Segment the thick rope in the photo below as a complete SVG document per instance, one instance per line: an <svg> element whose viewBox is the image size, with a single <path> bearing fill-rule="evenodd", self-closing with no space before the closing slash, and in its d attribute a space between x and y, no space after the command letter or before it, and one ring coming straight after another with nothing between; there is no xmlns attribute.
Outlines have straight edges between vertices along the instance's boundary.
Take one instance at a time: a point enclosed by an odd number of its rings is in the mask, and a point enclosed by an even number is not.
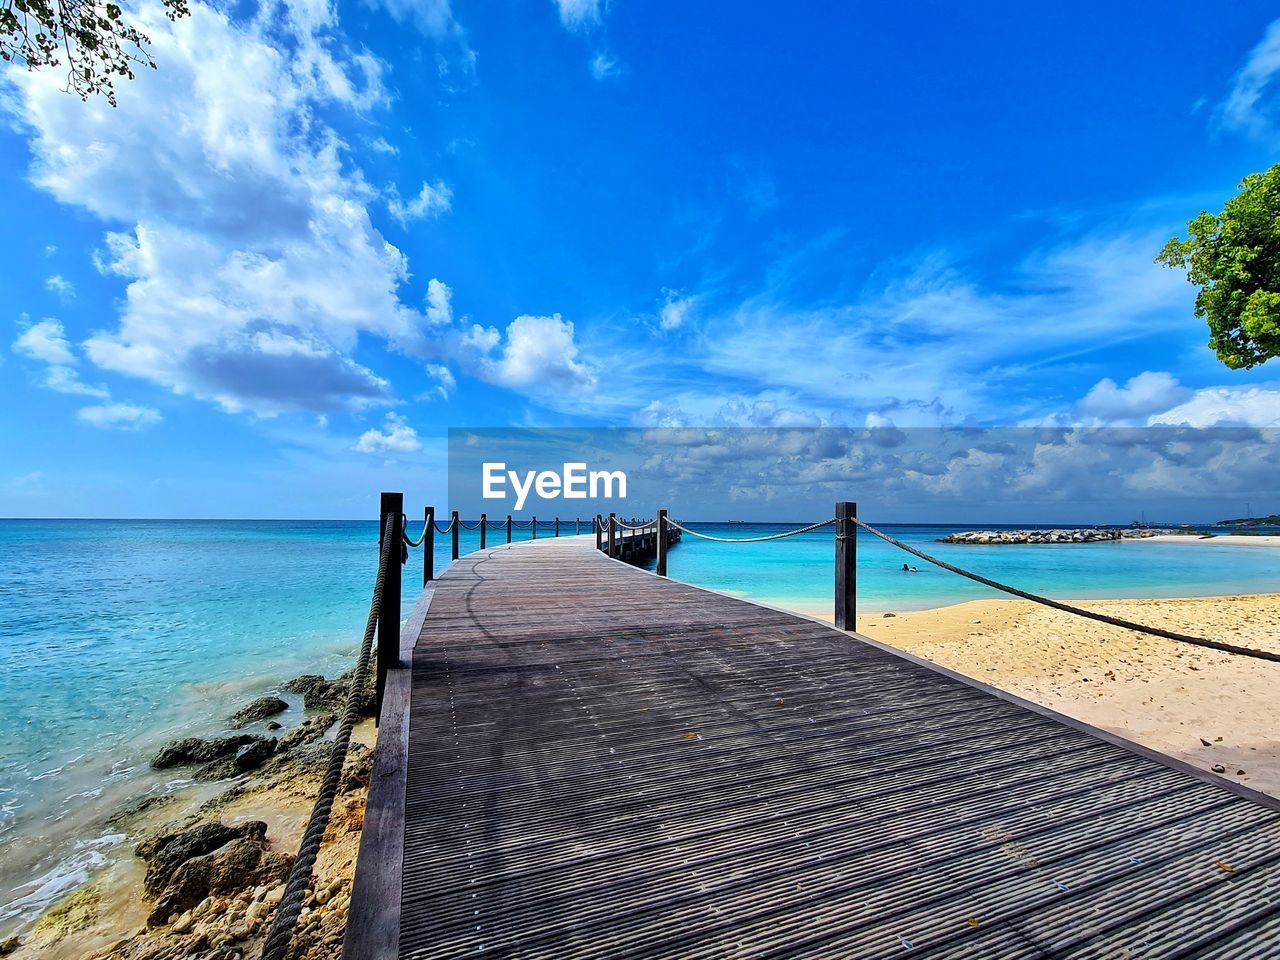
<svg viewBox="0 0 1280 960"><path fill-rule="evenodd" d="M393 553L391 546L394 517L389 515L380 547L379 565L361 649L347 698L346 707L332 746L322 783L262 953L262 960L285 960L312 876L313 869L337 794L353 728L359 719L361 699L367 685L374 638L388 569L398 549Z"/></svg>
<svg viewBox="0 0 1280 960"><path fill-rule="evenodd" d="M629 525L620 520L616 521L618 528L627 530L638 531L646 530L657 525L656 519L648 521L636 526Z"/></svg>
<svg viewBox="0 0 1280 960"><path fill-rule="evenodd" d="M692 536L705 540L724 543L748 543L763 542L783 539L803 534L835 523L835 517L827 520L794 530L772 535L748 538L723 538L697 532L684 526L677 521L668 519L670 525Z"/></svg>
<svg viewBox="0 0 1280 960"><path fill-rule="evenodd" d="M403 513L401 517L402 523L402 534L403 542L411 548L417 548L421 546L425 540L425 537L428 530L427 523L430 521L424 521L424 526L421 534L416 541L410 539L403 531L407 529L407 518Z"/></svg>
<svg viewBox="0 0 1280 960"><path fill-rule="evenodd" d="M1248 648L1224 642L1187 635L1102 614L1024 591L963 569L921 551L874 528L860 520L850 517L852 522L876 537L940 568L1014 596L1103 623L1175 641L1273 662L1280 662L1280 653L1254 648Z"/></svg>
<svg viewBox="0 0 1280 960"><path fill-rule="evenodd" d="M442 534L447 533L452 529L454 520L451 518L448 524L442 527L437 523L435 525L437 532Z"/></svg>

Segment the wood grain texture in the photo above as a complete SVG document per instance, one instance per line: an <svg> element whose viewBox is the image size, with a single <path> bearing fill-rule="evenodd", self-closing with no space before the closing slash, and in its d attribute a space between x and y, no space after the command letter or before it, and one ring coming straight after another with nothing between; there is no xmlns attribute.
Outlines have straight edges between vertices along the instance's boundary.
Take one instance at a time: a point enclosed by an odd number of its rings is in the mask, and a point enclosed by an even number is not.
<svg viewBox="0 0 1280 960"><path fill-rule="evenodd" d="M500 547L463 557L441 576L413 657L398 954L406 958L712 958L1031 957L1276 957L1280 917L1280 811L1275 803L1227 790L1161 758L818 622L657 577L597 552L587 536Z"/></svg>
<svg viewBox="0 0 1280 960"><path fill-rule="evenodd" d="M413 651L421 633L435 590L435 582L425 587L400 633L399 666L388 670L369 789L342 955L349 960L393 960L398 954L404 837L404 801L408 767L409 711Z"/></svg>

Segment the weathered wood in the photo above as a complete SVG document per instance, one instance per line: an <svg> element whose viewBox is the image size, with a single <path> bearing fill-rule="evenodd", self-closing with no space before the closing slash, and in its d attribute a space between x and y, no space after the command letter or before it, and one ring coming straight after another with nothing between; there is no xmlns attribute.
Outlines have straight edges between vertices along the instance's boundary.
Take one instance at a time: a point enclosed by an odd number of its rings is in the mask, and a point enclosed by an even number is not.
<svg viewBox="0 0 1280 960"><path fill-rule="evenodd" d="M353 885L344 937L343 956L352 960L393 960L398 956L404 838L404 806L408 755L412 657L434 594L434 584L424 589L400 634L397 668L389 670L382 706Z"/></svg>
<svg viewBox="0 0 1280 960"><path fill-rule="evenodd" d="M851 519L857 516L856 502L841 502L836 504L835 559L835 605L834 622L838 629L851 631L856 629L856 538L857 528Z"/></svg>
<svg viewBox="0 0 1280 960"><path fill-rule="evenodd" d="M479 538L479 549L485 550L487 542L487 514L481 512L479 524L480 533Z"/></svg>
<svg viewBox="0 0 1280 960"><path fill-rule="evenodd" d="M667 528L668 510L664 508L658 511L656 532L656 573L660 576L667 577Z"/></svg>
<svg viewBox="0 0 1280 960"><path fill-rule="evenodd" d="M532 534L531 539L536 541L537 537L537 519L534 515L531 520L531 526Z"/></svg>
<svg viewBox="0 0 1280 960"><path fill-rule="evenodd" d="M602 549L602 526L599 515L596 515L593 519L593 525L595 536L595 549L598 551Z"/></svg>
<svg viewBox="0 0 1280 960"><path fill-rule="evenodd" d="M506 518L506 544L512 544L512 517L509 513Z"/></svg>
<svg viewBox="0 0 1280 960"><path fill-rule="evenodd" d="M611 512L608 521L608 556L611 558L617 558L616 544L617 536L617 518L615 513Z"/></svg>
<svg viewBox="0 0 1280 960"><path fill-rule="evenodd" d="M434 579L434 550L435 528L435 506L424 507L424 530L422 546L423 554L423 583L424 587Z"/></svg>
<svg viewBox="0 0 1280 960"><path fill-rule="evenodd" d="M382 492L380 499L380 514L378 540L380 545L390 520L392 528L390 533L392 557L385 580L378 613L375 689L376 703L383 703L387 666L398 661L399 643L402 576L401 552L403 532L403 494L398 492Z"/></svg>
<svg viewBox="0 0 1280 960"><path fill-rule="evenodd" d="M458 560L460 553L459 543L460 531L459 512L455 510L451 514L451 524L450 528L451 536L451 554L452 560Z"/></svg>
<svg viewBox="0 0 1280 960"><path fill-rule="evenodd" d="M934 958L976 957L1075 960L1102 956L1265 957L1280 914L1280 803L1209 776L825 624L657 577L593 551L586 540L546 540L468 555L441 575L414 655L402 861L365 866L401 870L399 957L437 960L481 956L544 960L890 957L908 948ZM382 957L347 939L347 958Z"/></svg>

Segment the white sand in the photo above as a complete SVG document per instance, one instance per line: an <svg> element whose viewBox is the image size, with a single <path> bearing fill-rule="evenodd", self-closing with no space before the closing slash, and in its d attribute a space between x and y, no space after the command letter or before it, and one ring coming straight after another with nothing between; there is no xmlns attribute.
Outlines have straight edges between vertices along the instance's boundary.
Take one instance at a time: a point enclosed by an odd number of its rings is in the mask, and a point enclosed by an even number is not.
<svg viewBox="0 0 1280 960"><path fill-rule="evenodd" d="M1191 535L1159 535L1140 539L1126 539L1121 542L1136 544L1157 542L1162 543L1171 543L1223 545L1239 546L1272 547L1280 546L1280 535L1230 535L1206 537Z"/></svg>

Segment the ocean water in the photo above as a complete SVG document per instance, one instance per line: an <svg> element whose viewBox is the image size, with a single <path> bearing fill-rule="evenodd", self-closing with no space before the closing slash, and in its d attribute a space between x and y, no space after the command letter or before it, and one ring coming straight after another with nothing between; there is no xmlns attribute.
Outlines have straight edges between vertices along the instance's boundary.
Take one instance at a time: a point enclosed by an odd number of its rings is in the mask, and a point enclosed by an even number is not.
<svg viewBox="0 0 1280 960"><path fill-rule="evenodd" d="M179 736L217 734L234 708L300 673L338 674L352 667L361 640L377 563L377 522L2 520L0 524L0 937L99 868L126 838L100 826L107 816L141 793L179 789L187 781L149 770L148 761L161 743ZM407 615L421 584L421 551L414 551L404 575L404 610ZM449 562L449 537L436 535L436 569ZM477 546L477 532L463 531L464 550ZM301 710L290 710L281 720L299 719ZM409 522L411 536L421 532L421 523Z"/></svg>
<svg viewBox="0 0 1280 960"><path fill-rule="evenodd" d="M226 521L88 521L0 521L0 938L102 866L128 839L102 825L109 814L142 793L180 789L187 781L149 770L148 761L161 742L180 736L217 734L234 708L299 673L335 675L351 668L361 637L376 565L377 525L372 522ZM1059 597L1169 596L1280 591L1280 550L1261 547L1137 543L1028 547L951 546L932 542L957 527L893 526L889 531L928 551L1001 580ZM670 554L670 576L714 589L820 611L831 607L833 542L829 530L766 544L717 544L686 537ZM933 568L863 534L859 539L859 607L866 611L920 608L994 595L992 591ZM721 536L744 537L790 529L795 525L699 525L695 529ZM421 553L414 550L404 574L404 614L409 611L421 580ZM449 537L435 536L435 567L442 570L449 560ZM478 547L476 530L462 531L462 552ZM920 567L920 574L901 573L903 559ZM504 530L490 530L490 544L504 541Z"/></svg>
<svg viewBox="0 0 1280 960"><path fill-rule="evenodd" d="M1196 596L1235 593L1280 592L1280 548L1226 544L1127 541L1080 544L987 546L935 542L949 533L979 528L972 525L886 525L881 529L903 542L955 565L1020 588L1059 599ZM833 606L834 560L833 528L828 527L804 535L769 542L722 544L686 536L669 552L668 573L671 577L716 590L806 610L829 612ZM859 613L914 610L1007 595L928 564L860 530L857 541L857 596ZM751 524L691 524L691 530L718 537L739 538L763 536L799 528L805 523ZM903 562L918 568L918 573L903 573ZM983 525L981 529L1000 529L999 525Z"/></svg>

